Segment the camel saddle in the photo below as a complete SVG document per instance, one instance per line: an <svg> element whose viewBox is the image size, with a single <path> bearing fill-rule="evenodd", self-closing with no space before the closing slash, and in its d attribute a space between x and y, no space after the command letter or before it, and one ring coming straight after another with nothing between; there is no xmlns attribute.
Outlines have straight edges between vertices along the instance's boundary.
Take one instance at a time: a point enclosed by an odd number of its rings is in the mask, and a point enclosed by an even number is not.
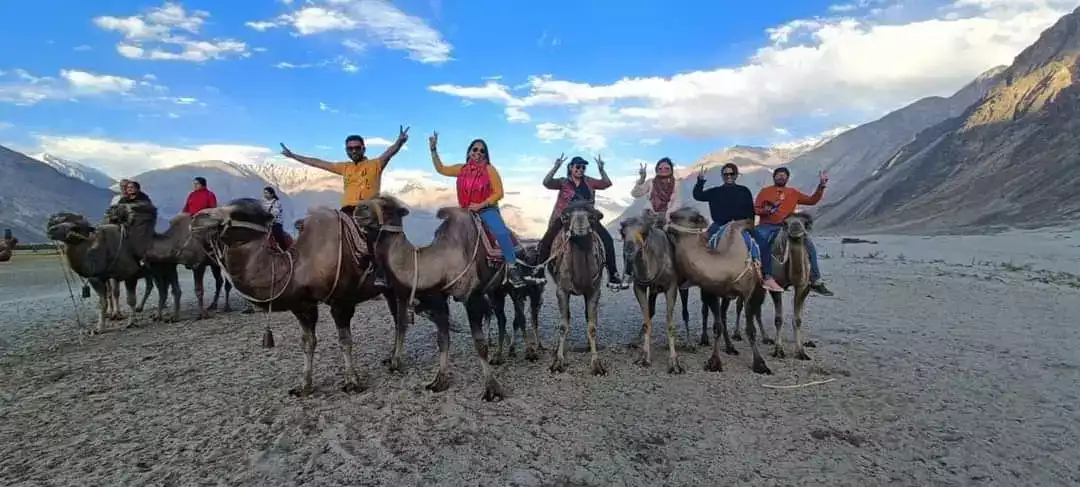
<svg viewBox="0 0 1080 487"><path fill-rule="evenodd" d="M473 220L477 226L478 231L485 237L481 239L483 243L488 259L494 262L500 262L504 259L502 250L497 240L488 227L479 217L474 216ZM518 237L512 230L510 236L515 248L521 248L522 246Z"/></svg>

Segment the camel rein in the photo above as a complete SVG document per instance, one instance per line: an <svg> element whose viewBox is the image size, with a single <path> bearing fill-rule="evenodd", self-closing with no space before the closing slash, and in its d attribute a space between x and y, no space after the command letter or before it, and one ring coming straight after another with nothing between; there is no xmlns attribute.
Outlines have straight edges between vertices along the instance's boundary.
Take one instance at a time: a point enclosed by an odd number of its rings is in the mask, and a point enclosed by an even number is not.
<svg viewBox="0 0 1080 487"><path fill-rule="evenodd" d="M478 233L474 246L470 260L456 276L440 289L441 292L448 290L460 280L468 271L471 265L475 265L475 261L483 235ZM414 299L417 291L419 274L418 257L419 247L414 246L413 253L413 274L409 300L410 306ZM383 224L380 229L385 232L390 233L399 233L404 234L404 230L402 226L398 225L391 225Z"/></svg>
<svg viewBox="0 0 1080 487"><path fill-rule="evenodd" d="M219 245L219 239L227 230L234 227L243 228L265 233L268 240L271 236L267 227L247 222L230 220L226 221L217 239L211 239L208 243L212 251L208 253L223 271L226 278L232 286L235 292L252 303L268 303L268 313L272 308L272 302L284 294L293 277L295 262L291 252L287 250L283 252L289 259L289 274L285 284L276 295L273 290L276 279L276 273L273 259L271 259L271 271L270 298L264 299L257 299L245 293L239 289L231 276L231 272L228 263L228 256L223 245Z"/></svg>

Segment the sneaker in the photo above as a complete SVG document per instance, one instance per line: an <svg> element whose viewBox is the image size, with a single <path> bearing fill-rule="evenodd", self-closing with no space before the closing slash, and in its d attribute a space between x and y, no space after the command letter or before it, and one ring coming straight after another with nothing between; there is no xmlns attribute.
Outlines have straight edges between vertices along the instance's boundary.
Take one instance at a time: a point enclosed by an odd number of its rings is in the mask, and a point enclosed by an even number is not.
<svg viewBox="0 0 1080 487"><path fill-rule="evenodd" d="M516 265L507 268L507 278L511 285L516 288L521 288L527 286L527 283L523 279L519 269Z"/></svg>
<svg viewBox="0 0 1080 487"><path fill-rule="evenodd" d="M771 292L783 292L783 288L778 285L774 278L770 277L766 277L763 282L763 287L767 290Z"/></svg>
<svg viewBox="0 0 1080 487"><path fill-rule="evenodd" d="M388 287L388 285L384 275L380 272L376 271L374 278L374 282L373 283L375 287L380 288L384 288Z"/></svg>
<svg viewBox="0 0 1080 487"><path fill-rule="evenodd" d="M609 286L613 288L623 289L627 289L629 286L623 282L622 278L617 274L609 274Z"/></svg>
<svg viewBox="0 0 1080 487"><path fill-rule="evenodd" d="M826 287L826 286L821 280L810 283L810 289L820 295L827 296L834 296L834 293Z"/></svg>

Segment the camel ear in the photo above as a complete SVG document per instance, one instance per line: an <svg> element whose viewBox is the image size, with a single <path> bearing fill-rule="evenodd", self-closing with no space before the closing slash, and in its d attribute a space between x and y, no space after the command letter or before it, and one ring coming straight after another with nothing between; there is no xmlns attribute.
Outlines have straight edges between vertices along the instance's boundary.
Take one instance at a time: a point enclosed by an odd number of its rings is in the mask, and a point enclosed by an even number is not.
<svg viewBox="0 0 1080 487"><path fill-rule="evenodd" d="M399 217L403 217L407 216L411 212L406 208L402 207L397 209L397 214Z"/></svg>

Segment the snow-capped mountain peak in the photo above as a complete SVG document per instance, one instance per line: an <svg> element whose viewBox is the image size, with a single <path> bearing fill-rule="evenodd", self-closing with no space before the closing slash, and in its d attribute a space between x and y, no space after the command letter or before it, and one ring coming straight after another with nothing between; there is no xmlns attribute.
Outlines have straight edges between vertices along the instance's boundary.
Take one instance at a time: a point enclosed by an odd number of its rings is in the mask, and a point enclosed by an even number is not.
<svg viewBox="0 0 1080 487"><path fill-rule="evenodd" d="M64 159L45 152L42 152L31 157L55 169L66 176L81 180L98 187L107 189L114 183L113 179L99 170L82 164L77 162Z"/></svg>

